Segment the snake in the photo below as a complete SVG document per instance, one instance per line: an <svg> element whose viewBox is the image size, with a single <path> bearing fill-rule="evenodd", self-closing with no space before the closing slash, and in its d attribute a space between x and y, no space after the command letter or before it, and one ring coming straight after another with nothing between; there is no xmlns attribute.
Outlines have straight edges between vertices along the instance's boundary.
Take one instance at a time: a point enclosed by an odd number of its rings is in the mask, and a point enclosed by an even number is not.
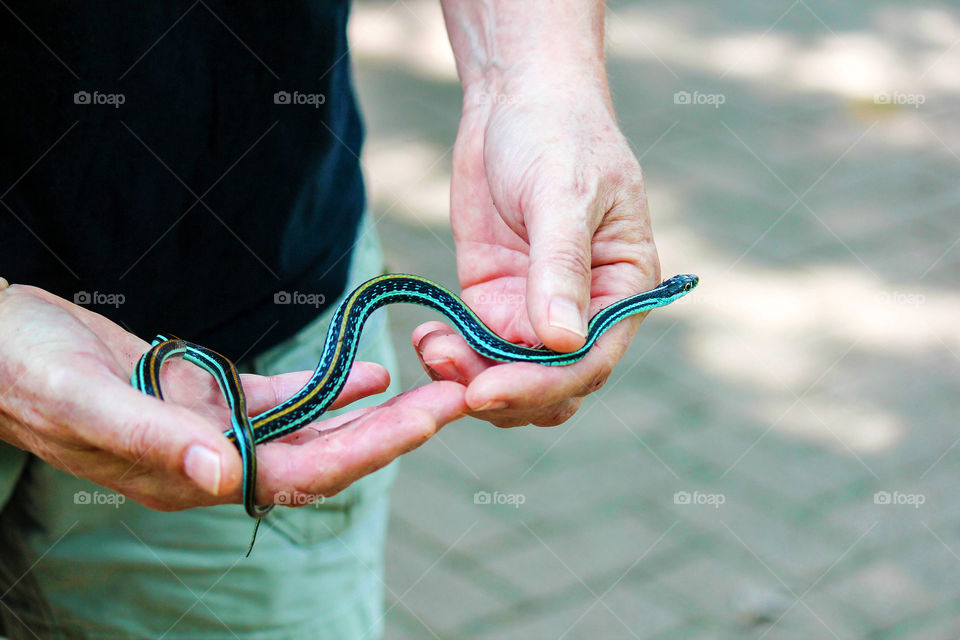
<svg viewBox="0 0 960 640"><path fill-rule="evenodd" d="M360 285L342 300L332 318L318 364L311 378L299 391L283 402L252 417L248 415L246 400L236 367L228 358L212 350L168 334L158 334L136 365L131 377L131 385L146 394L163 399L160 374L163 364L170 359L181 358L202 368L214 377L230 409L231 426L223 432L239 450L243 467L243 504L248 515L260 521L275 505L258 505L256 501L256 446L282 437L315 422L334 403L344 386L355 357L364 324L373 312L387 304L410 303L434 309L450 320L473 350L480 355L498 362L525 362L551 366L568 366L583 359L604 333L621 320L669 304L690 292L700 282L697 275L676 275L649 290L628 297L603 308L590 319L584 345L575 351L558 352L545 348L519 345L503 339L485 324L457 295L440 285L420 276L403 274L388 274L373 278ZM319 431L326 434L341 426Z"/></svg>

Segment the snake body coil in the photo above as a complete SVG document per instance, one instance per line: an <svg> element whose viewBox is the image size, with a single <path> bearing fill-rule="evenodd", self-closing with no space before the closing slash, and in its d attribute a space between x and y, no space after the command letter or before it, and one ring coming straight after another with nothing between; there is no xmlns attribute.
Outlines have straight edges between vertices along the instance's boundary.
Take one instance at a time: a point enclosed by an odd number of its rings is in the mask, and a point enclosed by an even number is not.
<svg viewBox="0 0 960 640"><path fill-rule="evenodd" d="M135 367L131 380L132 385L143 392L161 399L160 370L167 359L181 357L214 375L231 409L231 428L225 432L240 451L244 467L243 489L244 503L248 515L260 519L273 505L261 507L256 504L256 466L255 445L279 438L318 420L335 400L345 385L357 348L364 322L377 309L391 303L412 303L436 309L453 323L470 346L481 355L501 362L529 362L552 366L568 365L579 361L609 328L624 318L669 304L692 290L698 283L698 277L691 275L674 276L653 289L609 305L590 319L585 345L574 352L561 353L546 349L521 346L502 339L485 325L456 295L439 285L418 276L395 274L374 278L359 286L344 299L333 316L320 360L312 377L303 388L286 401L251 418L247 416L246 401L235 366L230 360L213 351L172 336L158 335Z"/></svg>

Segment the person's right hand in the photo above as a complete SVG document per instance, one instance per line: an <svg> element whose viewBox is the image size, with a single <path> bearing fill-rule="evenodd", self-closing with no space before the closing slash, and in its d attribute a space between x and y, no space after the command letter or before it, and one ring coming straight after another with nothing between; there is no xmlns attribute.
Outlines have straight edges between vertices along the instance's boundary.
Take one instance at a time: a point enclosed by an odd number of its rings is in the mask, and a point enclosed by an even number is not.
<svg viewBox="0 0 960 640"><path fill-rule="evenodd" d="M28 451L56 467L115 490L151 508L168 511L240 500L241 461L235 446L221 434L229 423L226 405L212 376L185 362L171 362L163 368L164 402L133 389L129 381L133 367L148 345L108 319L35 287L9 285L0 277L0 439ZM360 410L315 425L319 429L352 421L350 428L317 438L293 437L259 446L259 502L267 505L278 492L329 496L428 440L440 427L465 413L464 388L455 382L432 383L392 399L380 407ZM251 415L282 402L306 383L312 372L299 372L270 377L246 375L242 377ZM333 409L386 389L390 375L378 364L357 362Z"/></svg>

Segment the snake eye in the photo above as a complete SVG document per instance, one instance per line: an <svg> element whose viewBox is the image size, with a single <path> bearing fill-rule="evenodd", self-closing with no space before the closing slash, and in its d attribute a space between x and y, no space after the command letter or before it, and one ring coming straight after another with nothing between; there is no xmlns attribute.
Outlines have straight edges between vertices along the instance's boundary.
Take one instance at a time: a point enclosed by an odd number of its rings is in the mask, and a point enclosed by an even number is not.
<svg viewBox="0 0 960 640"><path fill-rule="evenodd" d="M692 287L691 283L687 282L684 287L684 291L690 291Z"/></svg>

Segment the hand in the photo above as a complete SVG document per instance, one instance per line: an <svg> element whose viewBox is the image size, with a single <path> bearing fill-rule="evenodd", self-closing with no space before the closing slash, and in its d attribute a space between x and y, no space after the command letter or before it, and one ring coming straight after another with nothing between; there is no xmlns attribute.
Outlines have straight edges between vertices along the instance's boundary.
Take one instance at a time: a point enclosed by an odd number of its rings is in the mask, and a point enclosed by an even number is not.
<svg viewBox="0 0 960 640"><path fill-rule="evenodd" d="M451 195L451 219L457 251L458 272L464 298L486 324L507 340L532 345L539 343L558 351L571 351L583 346L587 320L601 308L660 283L660 266L652 235L641 169L615 121L605 84L587 72L563 77L534 68L494 82L482 81L465 86L463 114L454 150ZM628 346L641 318L623 320L599 341L584 360L567 367L547 367L524 363L498 364L476 355L459 335L441 323L428 323L417 328L412 340L429 375L470 384L465 398L472 414L501 426L560 424L575 413L583 397L601 387Z"/></svg>
<svg viewBox="0 0 960 640"><path fill-rule="evenodd" d="M221 434L229 423L227 406L211 375L188 363L174 360L163 368L164 393L172 401L160 401L131 387L129 380L133 366L149 345L105 318L37 288L7 284L0 281L0 416L0 439L31 452L58 468L114 489L149 507L161 510L173 510L240 500L241 461L236 448ZM277 491L331 495L430 438L441 426L464 413L463 387L453 383L434 383L389 401L386 408L363 409L328 422L355 424L328 436L272 443L259 447L259 498L266 504ZM312 372L300 372L270 377L244 375L242 381L252 415L277 404L304 385ZM387 388L389 374L376 363L356 363L334 409Z"/></svg>

